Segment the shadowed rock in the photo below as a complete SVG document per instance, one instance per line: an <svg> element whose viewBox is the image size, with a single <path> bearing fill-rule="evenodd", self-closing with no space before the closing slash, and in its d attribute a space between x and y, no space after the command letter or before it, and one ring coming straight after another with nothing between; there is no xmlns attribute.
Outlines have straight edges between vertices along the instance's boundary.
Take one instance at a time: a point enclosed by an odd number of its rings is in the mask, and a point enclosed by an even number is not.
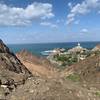
<svg viewBox="0 0 100 100"><path fill-rule="evenodd" d="M0 40L0 83L2 84L6 84L6 86L8 82L10 84L11 79L13 84L14 83L16 82L17 83L28 78L30 75L31 77L31 74L27 69L20 61L9 49L3 42L4 41Z"/></svg>

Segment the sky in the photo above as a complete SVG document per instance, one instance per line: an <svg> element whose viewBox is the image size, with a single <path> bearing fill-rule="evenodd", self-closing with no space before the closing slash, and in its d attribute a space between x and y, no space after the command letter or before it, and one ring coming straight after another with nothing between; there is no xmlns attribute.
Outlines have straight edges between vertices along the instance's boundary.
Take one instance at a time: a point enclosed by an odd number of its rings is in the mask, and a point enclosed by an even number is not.
<svg viewBox="0 0 100 100"><path fill-rule="evenodd" d="M65 42L70 42L89 41L100 41L100 0L0 0L0 38L5 42L9 44L13 44L32 43L38 43Z"/></svg>

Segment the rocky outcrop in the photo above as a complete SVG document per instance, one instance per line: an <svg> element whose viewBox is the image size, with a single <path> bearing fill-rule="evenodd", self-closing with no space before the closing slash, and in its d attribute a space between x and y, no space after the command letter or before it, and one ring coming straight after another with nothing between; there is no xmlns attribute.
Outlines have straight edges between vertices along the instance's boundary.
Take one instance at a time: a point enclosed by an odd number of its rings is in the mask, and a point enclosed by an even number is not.
<svg viewBox="0 0 100 100"><path fill-rule="evenodd" d="M24 83L26 79L32 75L27 69L20 61L9 49L3 42L4 41L0 40L0 91L2 90L4 92L0 92L0 95L2 94L6 95L9 94L9 91L12 91L17 85L22 84ZM0 97L0 99L3 99L1 96Z"/></svg>

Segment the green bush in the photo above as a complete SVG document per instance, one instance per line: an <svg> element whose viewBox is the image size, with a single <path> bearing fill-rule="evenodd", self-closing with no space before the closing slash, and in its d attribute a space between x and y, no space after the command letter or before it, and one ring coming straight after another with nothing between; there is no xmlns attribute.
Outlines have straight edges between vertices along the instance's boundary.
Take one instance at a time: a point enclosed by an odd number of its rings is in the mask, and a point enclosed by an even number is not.
<svg viewBox="0 0 100 100"><path fill-rule="evenodd" d="M67 61L67 57L66 57L62 55L63 56L58 56L57 59L59 61L63 61L61 62Z"/></svg>

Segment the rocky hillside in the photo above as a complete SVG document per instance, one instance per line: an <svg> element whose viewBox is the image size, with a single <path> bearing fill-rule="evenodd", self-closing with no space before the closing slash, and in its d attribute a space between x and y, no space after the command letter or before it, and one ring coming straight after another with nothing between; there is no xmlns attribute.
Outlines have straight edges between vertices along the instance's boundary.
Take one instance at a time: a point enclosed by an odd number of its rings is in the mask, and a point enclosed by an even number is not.
<svg viewBox="0 0 100 100"><path fill-rule="evenodd" d="M26 50L23 50L19 52L15 55L20 59L20 60L27 68L28 70L29 68L30 72L33 72L31 73L35 76L47 77L48 78L55 77L57 74L57 69L55 69L54 65L49 62L46 58L34 56L34 55Z"/></svg>
<svg viewBox="0 0 100 100"><path fill-rule="evenodd" d="M80 84L73 82L70 81L66 79L66 80L60 78L48 79L44 79L37 77L29 79L28 79L24 85L20 85L16 90L9 95L7 96L7 100L100 100L100 91L92 87L90 87L86 88L84 83L84 86L81 86Z"/></svg>
<svg viewBox="0 0 100 100"><path fill-rule="evenodd" d="M32 78L28 80L27 81L24 85L25 86L20 86L16 91L11 94L13 95L9 95L8 100L10 97L10 100L20 100L23 98L26 100L63 100L98 100L100 99L100 95L99 74L99 64L100 58L99 60L99 55L97 56L93 56L86 59L66 68L64 71L61 71L57 73L56 74L56 77L53 77L53 76L54 74L51 75L50 73L48 74L45 72L47 72L49 67L44 63L42 64L42 61L44 61L43 57L42 59L34 56L31 56L33 55L28 53L30 52L25 51L21 51L21 53L16 54L23 63L24 60L24 63L30 71L35 72L35 71L39 73L40 76L47 75L47 76L49 75L53 78L48 79L44 77L38 77ZM27 66L27 65L26 61L30 65L30 63L32 63L31 70L30 67L31 66ZM49 66L52 67L49 69L52 69L53 66ZM45 71L44 68L47 68ZM19 98L18 95L21 95ZM43 72L44 74L40 73ZM40 67L41 64L42 66ZM33 74L35 75L34 72ZM23 57L23 61L22 59ZM49 65L51 65L50 63Z"/></svg>
<svg viewBox="0 0 100 100"><path fill-rule="evenodd" d="M100 70L99 65L100 67L99 60L100 62L99 56L90 57L87 59L67 68L67 69L61 72L54 68L56 66L54 66L47 60L46 59L34 56L30 53L25 50L17 54L17 57L13 54L5 44L1 41L0 42L0 100L100 100L100 88L99 82L100 82L99 78L100 74L99 73ZM87 84L84 82L93 82L93 84L91 83ZM29 69L30 71L27 70ZM32 75L31 73L32 71Z"/></svg>
<svg viewBox="0 0 100 100"><path fill-rule="evenodd" d="M65 70L64 69L63 75L64 73L66 77L67 74L67 76L73 74L74 74L79 76L81 81L84 81L94 83L100 83L100 55L96 55L98 56L93 56L89 57L86 59L82 61L80 61L80 62L75 64L71 66Z"/></svg>
<svg viewBox="0 0 100 100"><path fill-rule="evenodd" d="M13 90L18 84L22 84L26 79L32 75L27 69L20 61L9 49L3 42L4 41L0 40L0 86L1 84L0 93L0 97L2 93L1 90L2 92L2 87L5 87L5 89L3 93L4 93L5 96L6 92L9 93L9 91L7 92L6 90L11 90L9 89ZM1 96L0 99L2 98Z"/></svg>

